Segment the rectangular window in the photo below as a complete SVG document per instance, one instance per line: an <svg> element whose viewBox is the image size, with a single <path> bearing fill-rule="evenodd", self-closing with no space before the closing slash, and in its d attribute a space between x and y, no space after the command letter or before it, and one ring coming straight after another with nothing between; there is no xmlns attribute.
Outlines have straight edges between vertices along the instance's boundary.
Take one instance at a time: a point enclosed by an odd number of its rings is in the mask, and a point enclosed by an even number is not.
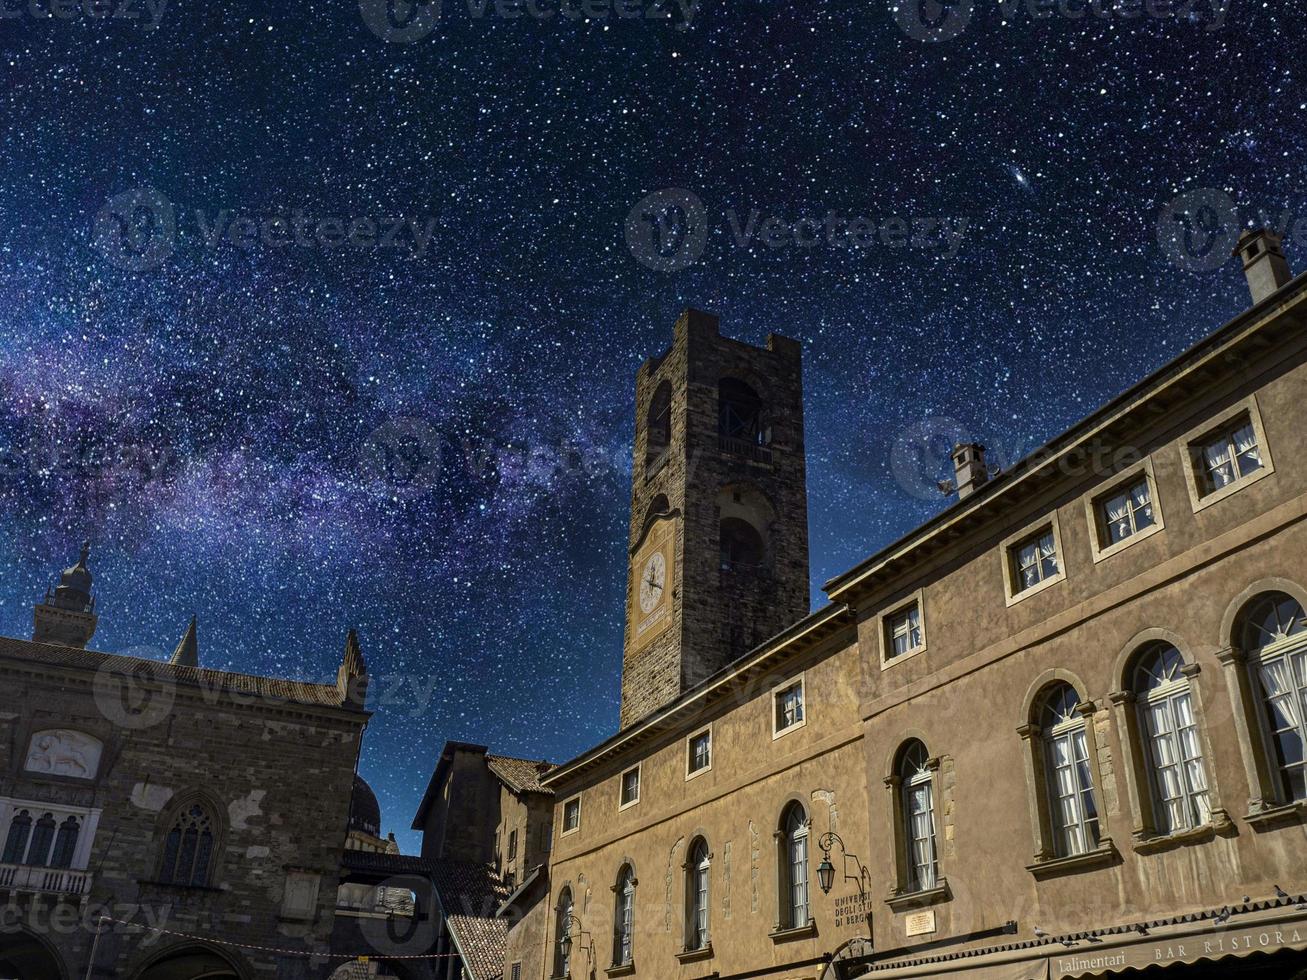
<svg viewBox="0 0 1307 980"><path fill-rule="evenodd" d="M575 797L563 803L563 824L562 833L566 835L579 829L581 801L579 797Z"/></svg>
<svg viewBox="0 0 1307 980"><path fill-rule="evenodd" d="M800 678L785 685L773 694L773 734L778 735L802 726L805 721L805 703L804 680Z"/></svg>
<svg viewBox="0 0 1307 980"><path fill-rule="evenodd" d="M522 962L516 962L511 965L510 976L510 980L521 980L522 976Z"/></svg>
<svg viewBox="0 0 1307 980"><path fill-rule="evenodd" d="M1057 578L1060 570L1053 528L1049 526L1012 546L1009 551L1012 577L1012 590L1014 596L1035 588L1043 583Z"/></svg>
<svg viewBox="0 0 1307 980"><path fill-rule="evenodd" d="M1142 476L1128 487L1102 498L1098 506L1100 537L1103 547L1115 545L1155 525L1154 510L1151 489L1147 475Z"/></svg>
<svg viewBox="0 0 1307 980"><path fill-rule="evenodd" d="M510 861L515 859L517 855L517 846L518 834L516 830L510 831L508 850L508 858Z"/></svg>
<svg viewBox="0 0 1307 980"><path fill-rule="evenodd" d="M626 807L639 802L640 796L640 780L641 772L640 767L637 766L623 773L621 778L620 799L620 807Z"/></svg>
<svg viewBox="0 0 1307 980"><path fill-rule="evenodd" d="M919 650L923 644L923 635L921 627L921 618L919 606L915 602L887 618L886 624L888 659L908 654Z"/></svg>
<svg viewBox="0 0 1307 980"><path fill-rule="evenodd" d="M692 776L707 770L711 767L711 730L709 729L692 736L687 740L687 776Z"/></svg>
<svg viewBox="0 0 1307 980"><path fill-rule="evenodd" d="M1218 431L1203 438L1191 448L1200 497L1205 497L1248 478L1263 469L1264 463L1256 432L1249 416L1245 413Z"/></svg>

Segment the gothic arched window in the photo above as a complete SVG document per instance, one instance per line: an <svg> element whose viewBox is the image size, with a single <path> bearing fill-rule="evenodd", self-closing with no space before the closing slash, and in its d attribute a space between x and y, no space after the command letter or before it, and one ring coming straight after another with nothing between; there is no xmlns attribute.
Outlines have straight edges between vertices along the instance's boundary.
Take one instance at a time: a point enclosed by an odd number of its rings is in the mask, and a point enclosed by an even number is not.
<svg viewBox="0 0 1307 980"><path fill-rule="evenodd" d="M53 853L50 862L51 866L57 868L71 868L76 849L81 824L75 816L68 816L59 826L55 840Z"/></svg>
<svg viewBox="0 0 1307 980"><path fill-rule="evenodd" d="M214 847L215 831L214 819L205 807L198 803L193 803L179 812L165 838L159 880L166 883L201 886L209 884Z"/></svg>
<svg viewBox="0 0 1307 980"><path fill-rule="evenodd" d="M1284 801L1307 799L1307 762L1304 758L1304 746L1307 734L1304 718L1307 714L1307 617L1298 601L1285 593L1273 592L1257 597L1249 606L1243 617L1242 647L1259 682L1263 715L1279 783L1278 790Z"/></svg>
<svg viewBox="0 0 1307 980"><path fill-rule="evenodd" d="M1201 826L1209 822L1211 815L1207 780L1189 679L1182 671L1185 665L1181 653L1169 643L1158 642L1141 651L1133 675L1133 690L1136 697L1143 753L1153 795L1156 830L1163 835Z"/></svg>
<svg viewBox="0 0 1307 980"><path fill-rule="evenodd" d="M57 830L57 823L52 813L45 813L35 823L25 864L44 866L49 864L50 854Z"/></svg>
<svg viewBox="0 0 1307 980"><path fill-rule="evenodd" d="M687 923L685 949L689 951L706 949L710 943L709 924L710 864L711 858L707 843L704 839L698 838L691 847L686 867Z"/></svg>
<svg viewBox="0 0 1307 980"><path fill-rule="evenodd" d="M32 826L32 819L28 810L20 810L12 819L4 847L3 854L0 858L4 863L11 864L22 863L26 854Z"/></svg>
<svg viewBox="0 0 1307 980"><path fill-rule="evenodd" d="M619 874L616 889L614 966L629 965L633 960L633 933L635 878L631 865L624 865Z"/></svg>
<svg viewBox="0 0 1307 980"><path fill-rule="evenodd" d="M1099 846L1099 823L1090 762L1086 720L1080 708L1080 699L1075 689L1064 681L1051 686L1044 694L1038 716L1042 734L1045 776L1055 852L1059 857L1084 854Z"/></svg>
<svg viewBox="0 0 1307 980"><path fill-rule="evenodd" d="M780 827L780 876L781 928L801 928L807 925L810 917L808 897L808 850L809 832L807 815L802 805L795 801L783 812Z"/></svg>

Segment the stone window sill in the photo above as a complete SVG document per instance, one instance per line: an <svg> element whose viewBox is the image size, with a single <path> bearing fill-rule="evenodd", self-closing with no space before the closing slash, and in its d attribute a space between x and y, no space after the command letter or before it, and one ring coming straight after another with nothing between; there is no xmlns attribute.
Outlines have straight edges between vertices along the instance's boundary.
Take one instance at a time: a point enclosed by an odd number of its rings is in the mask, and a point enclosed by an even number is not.
<svg viewBox="0 0 1307 980"><path fill-rule="evenodd" d="M1210 822L1201 826L1168 834L1148 834L1138 831L1134 833L1132 847L1135 852L1146 855L1210 841L1220 834L1225 834L1234 830L1234 826L1225 811L1215 810Z"/></svg>
<svg viewBox="0 0 1307 980"><path fill-rule="evenodd" d="M635 964L633 959L627 962L619 964L614 964L605 970L606 975L611 978L625 977L635 974Z"/></svg>
<svg viewBox="0 0 1307 980"><path fill-rule="evenodd" d="M1119 857L1110 839L1105 838L1096 849L1079 855L1041 859L1025 867L1038 880L1062 875L1097 869L1114 863Z"/></svg>
<svg viewBox="0 0 1307 980"><path fill-rule="evenodd" d="M941 878L934 887L912 892L897 892L891 895L885 900L887 905L896 913L925 907L950 900L950 895L946 879Z"/></svg>
<svg viewBox="0 0 1307 980"><path fill-rule="evenodd" d="M769 937L775 944L779 944L794 940L813 937L817 935L816 921L810 918L807 924L797 927L779 927L770 933Z"/></svg>
<svg viewBox="0 0 1307 980"><path fill-rule="evenodd" d="M1265 826L1279 823L1298 822L1302 821L1307 807L1307 801L1300 800L1285 804L1276 804L1264 805L1261 809L1248 813L1244 819L1252 826L1259 829Z"/></svg>
<svg viewBox="0 0 1307 980"><path fill-rule="evenodd" d="M711 941L704 946L698 949L688 950L683 950L675 954L675 958L682 964L696 962L712 958L714 953Z"/></svg>

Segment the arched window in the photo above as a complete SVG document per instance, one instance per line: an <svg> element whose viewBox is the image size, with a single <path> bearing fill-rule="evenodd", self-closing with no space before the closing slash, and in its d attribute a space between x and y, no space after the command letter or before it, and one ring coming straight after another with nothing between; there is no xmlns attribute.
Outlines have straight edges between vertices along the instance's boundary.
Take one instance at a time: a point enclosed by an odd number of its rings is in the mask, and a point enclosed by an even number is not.
<svg viewBox="0 0 1307 980"><path fill-rule="evenodd" d="M661 459L666 452L671 440L671 387L669 382L663 381L656 390L651 400L646 419L646 439L647 443L646 466L651 467Z"/></svg>
<svg viewBox="0 0 1307 980"><path fill-rule="evenodd" d="M766 546L760 533L747 521L733 517L722 518L720 526L720 566L722 571L734 573L756 571L764 565L766 557Z"/></svg>
<svg viewBox="0 0 1307 980"><path fill-rule="evenodd" d="M937 885L938 871L933 792L933 777L926 748L920 741L915 739L905 745L901 752L898 772L901 788L907 863L907 886L909 891L926 891Z"/></svg>
<svg viewBox="0 0 1307 980"><path fill-rule="evenodd" d="M555 977L565 977L569 976L571 956L571 937L573 905L571 889L566 886L560 894L556 910Z"/></svg>
<svg viewBox="0 0 1307 980"><path fill-rule="evenodd" d="M71 868L80 830L80 823L76 817L70 815L59 825L50 864L54 868Z"/></svg>
<svg viewBox="0 0 1307 980"><path fill-rule="evenodd" d="M808 925L810 919L808 897L808 849L809 831L807 815L801 804L794 802L783 813L780 826L780 893L781 909L780 924L782 928L801 928Z"/></svg>
<svg viewBox="0 0 1307 980"><path fill-rule="evenodd" d="M3 863L14 864L22 863L26 855L32 827L32 818L28 810L19 810L12 819L4 847L2 858Z"/></svg>
<svg viewBox="0 0 1307 980"><path fill-rule="evenodd" d="M202 886L209 884L214 845L214 819L204 806L194 802L179 812L165 838L159 881L172 884Z"/></svg>
<svg viewBox="0 0 1307 980"><path fill-rule="evenodd" d="M1080 709L1080 697L1069 684L1060 681L1045 692L1039 711L1039 724L1042 732L1045 775L1055 852L1059 857L1084 854L1099 846L1099 823L1090 762L1086 721Z"/></svg>
<svg viewBox="0 0 1307 980"><path fill-rule="evenodd" d="M1133 690L1137 700L1141 740L1153 798L1156 831L1167 834L1204 825L1211 820L1208 786L1189 678L1181 671L1185 665L1181 653L1169 643L1159 642L1146 647L1139 655L1133 677Z"/></svg>
<svg viewBox="0 0 1307 980"><path fill-rule="evenodd" d="M687 921L685 950L690 951L707 949L710 943L709 920L710 872L711 856L706 841L699 837L691 846L686 866Z"/></svg>
<svg viewBox="0 0 1307 980"><path fill-rule="evenodd" d="M762 401L754 390L743 381L733 378L724 378L719 381L718 391L719 437L721 448L727 452L756 456L758 451L771 443L771 433L764 417Z"/></svg>
<svg viewBox="0 0 1307 980"><path fill-rule="evenodd" d="M1274 592L1260 596L1250 604L1243 618L1242 647L1259 682L1264 724L1273 750L1281 798L1286 800L1307 800L1307 764L1304 760L1304 743L1307 737L1303 719L1307 713L1307 618L1301 605L1288 594Z"/></svg>
<svg viewBox="0 0 1307 980"><path fill-rule="evenodd" d="M57 823L52 813L45 813L36 821L25 863L38 866L45 866L49 864L51 850L56 835Z"/></svg>
<svg viewBox="0 0 1307 980"><path fill-rule="evenodd" d="M633 962L633 928L635 881L633 870L630 865L625 865L619 874L616 887L614 966L624 966Z"/></svg>

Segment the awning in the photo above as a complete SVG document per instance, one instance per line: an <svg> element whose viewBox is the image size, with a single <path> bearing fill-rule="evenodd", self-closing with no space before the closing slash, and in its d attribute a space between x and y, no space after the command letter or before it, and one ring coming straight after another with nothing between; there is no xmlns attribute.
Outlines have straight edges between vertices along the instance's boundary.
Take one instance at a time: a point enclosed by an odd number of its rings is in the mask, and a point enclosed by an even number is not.
<svg viewBox="0 0 1307 980"><path fill-rule="evenodd" d="M873 964L857 975L860 980L907 980L911 978L937 977L961 980L1075 980L1104 977L1155 966L1191 964L1286 950L1307 951L1307 910L1282 902L1235 912L1219 926L1210 913L1180 917L1148 925L1144 932L1122 926L1066 938L1066 943L1058 940L1028 941L996 948L968 950Z"/></svg>
<svg viewBox="0 0 1307 980"><path fill-rule="evenodd" d="M1292 906L1283 906L1232 916L1219 927L1210 919L1152 928L1146 938L1135 935L1105 936L1097 943L1080 942L1077 947L1048 957L1052 980L1103 976L1150 967L1213 961L1259 953L1307 949L1307 913Z"/></svg>

